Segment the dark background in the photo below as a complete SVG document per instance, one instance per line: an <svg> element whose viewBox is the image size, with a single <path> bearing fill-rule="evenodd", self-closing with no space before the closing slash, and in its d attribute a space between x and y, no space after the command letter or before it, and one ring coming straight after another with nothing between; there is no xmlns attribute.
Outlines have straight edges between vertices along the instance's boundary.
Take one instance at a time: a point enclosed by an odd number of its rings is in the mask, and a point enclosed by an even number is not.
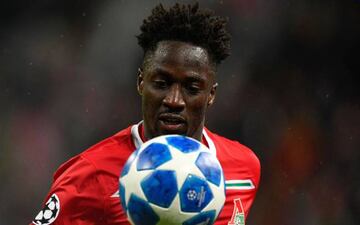
<svg viewBox="0 0 360 225"><path fill-rule="evenodd" d="M225 0L221 1L200 1L201 6L205 6L230 19L229 29L233 37L232 46L232 56L223 63L218 72L219 85L216 103L208 114L207 126L214 131L251 147L261 160L262 166L261 186L247 222L251 225L304 225L360 224L360 150L360 119L359 82L355 81L359 74L360 0L331 1ZM29 223L38 212L52 181L52 174L61 163L95 143L134 123L141 121L140 99L136 91L137 68L142 58L142 52L136 41L142 19L146 17L157 1L69 1L34 0L30 1L2 1L0 19L0 179L0 224L13 225ZM168 7L175 1L163 1Z"/></svg>

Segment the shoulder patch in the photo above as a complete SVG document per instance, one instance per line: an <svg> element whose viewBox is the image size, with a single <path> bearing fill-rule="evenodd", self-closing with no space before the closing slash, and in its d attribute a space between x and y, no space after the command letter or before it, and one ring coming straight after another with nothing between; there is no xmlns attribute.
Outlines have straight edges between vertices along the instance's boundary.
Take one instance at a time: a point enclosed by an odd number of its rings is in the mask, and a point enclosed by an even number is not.
<svg viewBox="0 0 360 225"><path fill-rule="evenodd" d="M55 193L51 195L51 196L46 203L44 207L38 214L32 222L33 224L38 225L48 225L53 223L56 219L59 214L60 210L60 201L57 195Z"/></svg>

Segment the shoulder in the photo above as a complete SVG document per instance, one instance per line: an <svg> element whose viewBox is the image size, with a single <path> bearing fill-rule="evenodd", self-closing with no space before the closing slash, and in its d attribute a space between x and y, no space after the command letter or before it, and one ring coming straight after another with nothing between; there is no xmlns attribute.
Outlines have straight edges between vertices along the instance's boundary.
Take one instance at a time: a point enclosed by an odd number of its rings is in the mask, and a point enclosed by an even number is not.
<svg viewBox="0 0 360 225"><path fill-rule="evenodd" d="M253 151L248 147L242 144L235 140L232 140L212 132L207 129L205 129L210 139L213 141L216 148L217 155L220 161L223 161L224 164L233 166L237 165L243 169L245 169L256 177L260 176L261 165L259 159Z"/></svg>
<svg viewBox="0 0 360 225"><path fill-rule="evenodd" d="M53 182L44 203L44 211L50 202L55 197L57 201L57 213L53 220L57 220L53 224L76 224L83 222L83 218L87 218L87 221L91 221L97 224L103 224L104 213L108 206L109 199L113 200L120 206L117 199L111 197L118 189L118 177L123 163L127 158L127 154L123 153L132 151L131 127L129 127L87 149L83 152L73 157L59 167L55 173ZM42 210L36 218L42 218L43 210Z"/></svg>
<svg viewBox="0 0 360 225"><path fill-rule="evenodd" d="M95 173L96 171L105 167L109 162L119 160L118 158L124 158L124 156L129 154L120 154L124 151L130 151L132 143L131 137L130 126L112 136L105 139L92 146L81 153L73 157L61 165L57 170L54 175L54 182L61 177L69 175L73 176L80 175L83 177L87 174Z"/></svg>
<svg viewBox="0 0 360 225"><path fill-rule="evenodd" d="M220 151L218 154L226 153L230 155L234 158L240 160L244 160L252 162L252 163L260 165L260 162L258 158L254 152L248 147L238 142L239 141L229 139L218 134L212 132L207 129L206 130L208 135L214 143L215 147Z"/></svg>
<svg viewBox="0 0 360 225"><path fill-rule="evenodd" d="M118 155L119 152L126 150L126 148L129 148L134 146L132 141L131 130L131 126L127 128L123 130L122 130L114 135L107 138L92 146L80 154L81 157L85 158L90 161L95 161L100 158L105 158L103 157Z"/></svg>

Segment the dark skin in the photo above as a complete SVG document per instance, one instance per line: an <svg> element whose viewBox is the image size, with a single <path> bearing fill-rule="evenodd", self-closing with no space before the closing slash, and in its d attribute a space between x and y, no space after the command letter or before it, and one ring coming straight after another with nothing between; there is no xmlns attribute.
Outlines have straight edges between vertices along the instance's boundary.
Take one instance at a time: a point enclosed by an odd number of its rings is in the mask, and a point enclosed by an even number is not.
<svg viewBox="0 0 360 225"><path fill-rule="evenodd" d="M214 66L207 52L204 48L183 42L175 41L161 41L157 45L154 51L145 57L146 62L143 70L139 70L139 73L137 85L139 94L142 96L142 103L145 137L148 139L161 135L170 134L179 134L188 136L201 141L207 108L213 104L216 92L215 73Z"/></svg>

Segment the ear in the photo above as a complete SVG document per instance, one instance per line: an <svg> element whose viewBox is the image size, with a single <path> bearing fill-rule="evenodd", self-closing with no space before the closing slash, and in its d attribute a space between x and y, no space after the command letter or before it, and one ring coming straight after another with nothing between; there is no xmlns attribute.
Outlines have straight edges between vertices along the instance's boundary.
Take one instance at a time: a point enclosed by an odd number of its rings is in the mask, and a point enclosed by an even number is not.
<svg viewBox="0 0 360 225"><path fill-rule="evenodd" d="M212 87L210 93L208 100L208 101L207 105L210 106L214 103L216 94L216 90L218 85L218 83L215 83Z"/></svg>
<svg viewBox="0 0 360 225"><path fill-rule="evenodd" d="M143 72L141 68L138 68L138 72L137 83L137 89L139 94L142 95L143 91Z"/></svg>

